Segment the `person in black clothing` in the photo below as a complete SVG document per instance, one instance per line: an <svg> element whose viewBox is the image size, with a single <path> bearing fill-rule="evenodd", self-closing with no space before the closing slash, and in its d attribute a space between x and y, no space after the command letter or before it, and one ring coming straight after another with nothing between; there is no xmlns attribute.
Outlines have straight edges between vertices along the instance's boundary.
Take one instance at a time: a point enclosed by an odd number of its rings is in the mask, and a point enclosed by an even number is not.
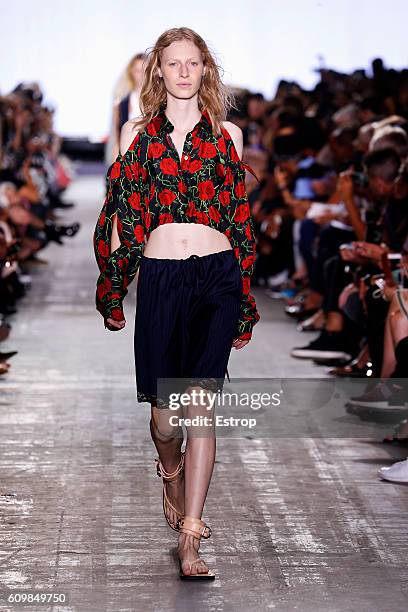
<svg viewBox="0 0 408 612"><path fill-rule="evenodd" d="M295 347L290 354L295 357L306 358L350 359L358 352L359 346L358 341L361 337L361 327L356 327L339 307L338 303L341 292L354 277L356 281L368 274L377 274L381 272L381 256L386 250L400 252L408 231L408 201L406 193L401 187L401 181L405 180L405 173L401 173L401 159L393 149L384 149L368 153L364 159L365 172L371 196L371 206L365 213L365 235L363 241L354 241L325 261L323 308L326 314L326 324L319 337L304 347ZM369 291L367 296L366 333L373 365L374 375L378 375L381 368L385 317L389 306L371 298L375 287Z"/></svg>

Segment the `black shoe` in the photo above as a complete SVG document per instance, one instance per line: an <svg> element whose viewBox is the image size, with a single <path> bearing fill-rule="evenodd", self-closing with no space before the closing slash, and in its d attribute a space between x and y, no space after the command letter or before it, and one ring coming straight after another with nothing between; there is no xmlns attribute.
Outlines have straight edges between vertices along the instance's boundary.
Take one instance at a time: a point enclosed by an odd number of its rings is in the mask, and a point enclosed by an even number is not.
<svg viewBox="0 0 408 612"><path fill-rule="evenodd" d="M319 359L313 359L313 361L316 365L321 366L325 366L331 368L339 367L343 367L349 364L351 360L347 359L342 359L336 358L332 359L328 358L323 358Z"/></svg>
<svg viewBox="0 0 408 612"><path fill-rule="evenodd" d="M0 352L0 362L4 362L6 361L18 353L18 351L11 351L9 352L3 352L5 353Z"/></svg>
<svg viewBox="0 0 408 612"><path fill-rule="evenodd" d="M75 204L71 202L64 202L60 200L60 201L57 202L52 204L52 208L69 209L75 206Z"/></svg>
<svg viewBox="0 0 408 612"><path fill-rule="evenodd" d="M294 347L290 354L293 357L307 359L335 359L350 360L354 357L349 349L347 339L343 332L329 332L326 330L322 330L321 334L314 340L304 347Z"/></svg>
<svg viewBox="0 0 408 612"><path fill-rule="evenodd" d="M59 244L64 244L60 237L64 237L62 236L70 237L74 236L80 228L80 223L74 223L68 226L59 225L49 220L46 220L44 230L47 237L49 241L53 241Z"/></svg>
<svg viewBox="0 0 408 612"><path fill-rule="evenodd" d="M63 236L72 237L78 232L81 226L79 222L76 222L68 226L59 226L61 227L61 231Z"/></svg>
<svg viewBox="0 0 408 612"><path fill-rule="evenodd" d="M16 308L9 304L6 304L1 307L0 308L0 313L7 316L7 315L11 315L16 313L18 312Z"/></svg>
<svg viewBox="0 0 408 612"><path fill-rule="evenodd" d="M46 237L48 241L52 241L57 243L61 245L64 243L61 239L61 233L60 226L57 225L53 222L49 220L46 220L44 230Z"/></svg>

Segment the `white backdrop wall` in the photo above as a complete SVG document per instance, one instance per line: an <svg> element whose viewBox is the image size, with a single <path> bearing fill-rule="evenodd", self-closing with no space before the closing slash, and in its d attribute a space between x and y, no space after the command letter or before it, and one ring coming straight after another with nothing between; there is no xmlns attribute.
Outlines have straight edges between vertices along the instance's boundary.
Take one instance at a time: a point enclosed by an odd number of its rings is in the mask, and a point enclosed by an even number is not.
<svg viewBox="0 0 408 612"><path fill-rule="evenodd" d="M296 80L306 87L314 86L320 55L328 67L346 71L361 67L367 68L374 57L381 56L389 67L402 68L407 64L406 28L408 13L407 0L389 0L385 3L361 0L204 0L200 3L183 0L44 0L37 2L26 0L0 0L3 27L0 38L0 94L8 93L21 80L38 80L44 89L46 101L56 107L56 129L62 135L88 136L99 140L109 132L113 85L131 56L152 46L159 35L170 27L186 26L196 30L207 42L224 68L224 82L263 92L268 99L273 96L278 81L283 78Z"/></svg>

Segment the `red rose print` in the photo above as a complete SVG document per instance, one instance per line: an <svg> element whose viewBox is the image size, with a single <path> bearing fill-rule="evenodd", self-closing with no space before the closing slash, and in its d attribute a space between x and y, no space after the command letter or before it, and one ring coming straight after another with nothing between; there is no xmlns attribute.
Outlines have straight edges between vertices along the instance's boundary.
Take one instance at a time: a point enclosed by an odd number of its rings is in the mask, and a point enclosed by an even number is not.
<svg viewBox="0 0 408 612"><path fill-rule="evenodd" d="M254 256L253 255L246 257L242 262L242 268L245 270L249 268L253 265L254 261Z"/></svg>
<svg viewBox="0 0 408 612"><path fill-rule="evenodd" d="M112 167L111 170L110 175L110 179L116 179L120 177L121 166L120 162L115 162Z"/></svg>
<svg viewBox="0 0 408 612"><path fill-rule="evenodd" d="M139 178L140 170L140 165L137 161L133 163L130 165L134 177L137 179Z"/></svg>
<svg viewBox="0 0 408 612"><path fill-rule="evenodd" d="M161 214L159 218L159 225L163 225L164 224L173 222L173 218L171 214L167 213L163 213L165 214Z"/></svg>
<svg viewBox="0 0 408 612"><path fill-rule="evenodd" d="M166 147L160 143L151 143L148 147L148 157L154 158L158 158L166 151Z"/></svg>
<svg viewBox="0 0 408 612"><path fill-rule="evenodd" d="M134 230L134 234L138 243L140 244L140 243L144 242L144 230L143 226L137 224Z"/></svg>
<svg viewBox="0 0 408 612"><path fill-rule="evenodd" d="M111 312L111 317L113 320L120 321L124 319L124 317L122 309L118 308L113 308Z"/></svg>
<svg viewBox="0 0 408 612"><path fill-rule="evenodd" d="M192 175L202 169L202 161L200 160L193 160L189 165L189 171Z"/></svg>
<svg viewBox="0 0 408 612"><path fill-rule="evenodd" d="M227 152L227 150L225 140L224 138L219 138L217 141L219 151L224 154L228 153Z"/></svg>
<svg viewBox="0 0 408 612"><path fill-rule="evenodd" d="M197 223L199 223L205 225L209 225L209 221L208 217L204 212L200 211L196 211L196 215Z"/></svg>
<svg viewBox="0 0 408 612"><path fill-rule="evenodd" d="M228 206L230 203L230 193L227 191L223 191L219 193L218 198L220 202L223 206Z"/></svg>
<svg viewBox="0 0 408 612"><path fill-rule="evenodd" d="M129 196L128 201L132 208L136 210L141 210L141 201L140 194L137 190Z"/></svg>
<svg viewBox="0 0 408 612"><path fill-rule="evenodd" d="M239 339L243 341L248 340L250 340L252 338L252 334L251 332L247 332L238 337L240 338Z"/></svg>
<svg viewBox="0 0 408 612"><path fill-rule="evenodd" d="M145 216L145 220L144 224L147 231L150 227L152 222L152 217L151 213L147 212Z"/></svg>
<svg viewBox="0 0 408 612"><path fill-rule="evenodd" d="M160 168L164 174L167 174L175 176L178 174L178 166L176 162L171 158L165 158L161 160L160 164Z"/></svg>
<svg viewBox="0 0 408 612"><path fill-rule="evenodd" d="M242 182L241 182L237 184L235 188L235 194L237 197L238 198L242 198L246 197L246 193L245 184Z"/></svg>
<svg viewBox="0 0 408 612"><path fill-rule="evenodd" d="M165 189L159 193L159 197L160 203L164 206L169 206L176 198L176 194L168 189Z"/></svg>
<svg viewBox="0 0 408 612"><path fill-rule="evenodd" d="M109 257L110 253L109 245L102 240L99 240L98 245L98 251L101 256L107 258L105 257Z"/></svg>
<svg viewBox="0 0 408 612"><path fill-rule="evenodd" d="M248 203L240 205L236 208L236 210L233 218L235 223L244 223L248 218L250 213Z"/></svg>
<svg viewBox="0 0 408 612"><path fill-rule="evenodd" d="M136 136L125 155L118 155L117 160L110 166L104 203L96 224L93 241L96 258L100 271L96 289L96 308L106 318L124 319L122 300L127 291L127 287L135 275L146 240L159 225L186 221L216 228L227 237L239 267L242 284L242 294L237 337L250 340L253 326L260 318L254 299L250 292L250 280L256 259L256 244L245 182L245 171L250 169L240 158L228 131L221 126L221 134L213 134L212 123L207 110L193 129L185 150L188 159L179 158L168 136L168 125L163 109ZM111 252L112 223L116 216L120 247Z"/></svg>
<svg viewBox="0 0 408 612"><path fill-rule="evenodd" d="M250 279L247 275L242 278L243 282L243 291L244 295L248 295L250 290Z"/></svg>
<svg viewBox="0 0 408 612"><path fill-rule="evenodd" d="M233 143L231 143L230 152L230 157L232 162L239 162L240 160L240 159Z"/></svg>
<svg viewBox="0 0 408 612"><path fill-rule="evenodd" d="M210 206L209 209L209 217L217 223L221 220L221 216L219 212L214 206Z"/></svg>
<svg viewBox="0 0 408 612"><path fill-rule="evenodd" d="M219 163L217 163L216 166L216 172L218 176L224 178L225 176L225 167L223 164Z"/></svg>
<svg viewBox="0 0 408 612"><path fill-rule="evenodd" d="M253 238L251 226L249 222L248 222L246 226L245 231L246 238L250 241L252 241ZM256 246L254 242L253 244L256 249Z"/></svg>
<svg viewBox="0 0 408 612"><path fill-rule="evenodd" d="M199 155L200 157L205 158L212 158L216 156L217 152L217 151L215 147L212 143L206 142L202 142L200 146Z"/></svg>
<svg viewBox="0 0 408 612"><path fill-rule="evenodd" d="M186 215L189 217L194 217L196 214L196 210L194 202L190 201L186 210Z"/></svg>
<svg viewBox="0 0 408 612"><path fill-rule="evenodd" d="M202 200L208 200L214 197L215 193L214 185L213 185L212 181L208 180L202 182L198 184L199 198Z"/></svg>
<svg viewBox="0 0 408 612"><path fill-rule="evenodd" d="M201 140L198 136L193 136L192 141L192 145L194 149L200 148L199 147L202 141Z"/></svg>
<svg viewBox="0 0 408 612"><path fill-rule="evenodd" d="M225 175L225 179L224 184L227 185L232 185L233 183L233 174L230 168L227 168L226 171Z"/></svg>
<svg viewBox="0 0 408 612"><path fill-rule="evenodd" d="M151 136L157 136L157 134L161 125L163 120L162 119L159 115L156 115L152 120L146 127L146 129L147 133Z"/></svg>

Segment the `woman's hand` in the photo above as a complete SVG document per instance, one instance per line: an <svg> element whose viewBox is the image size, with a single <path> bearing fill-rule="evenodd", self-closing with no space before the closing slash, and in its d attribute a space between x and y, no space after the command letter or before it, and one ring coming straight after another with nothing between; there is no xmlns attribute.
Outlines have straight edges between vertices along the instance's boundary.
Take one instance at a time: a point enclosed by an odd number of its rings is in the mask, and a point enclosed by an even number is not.
<svg viewBox="0 0 408 612"><path fill-rule="evenodd" d="M341 199L344 201L351 199L354 195L354 187L353 182L352 175L350 171L346 171L339 174L337 182L337 191Z"/></svg>
<svg viewBox="0 0 408 612"><path fill-rule="evenodd" d="M107 318L105 322L105 327L111 331L116 331L121 329L125 327L126 321L125 319L121 321L117 321L111 318Z"/></svg>
<svg viewBox="0 0 408 612"><path fill-rule="evenodd" d="M232 346L236 348L238 350L242 348L247 344L248 344L249 340L243 340L235 339L232 344Z"/></svg>
<svg viewBox="0 0 408 612"><path fill-rule="evenodd" d="M372 243L370 243L363 241L356 241L352 243L355 247L357 254L358 254L371 260L379 262L381 261L382 254L387 252L390 250L386 247L382 246Z"/></svg>
<svg viewBox="0 0 408 612"><path fill-rule="evenodd" d="M363 264L367 263L367 258L359 254L352 248L340 248L339 251L341 257L343 261L350 262L348 261L353 262L359 264Z"/></svg>
<svg viewBox="0 0 408 612"><path fill-rule="evenodd" d="M397 286L390 286L386 283L384 283L384 285L382 289L382 293L385 300L390 302L393 298L396 293L397 289Z"/></svg>

